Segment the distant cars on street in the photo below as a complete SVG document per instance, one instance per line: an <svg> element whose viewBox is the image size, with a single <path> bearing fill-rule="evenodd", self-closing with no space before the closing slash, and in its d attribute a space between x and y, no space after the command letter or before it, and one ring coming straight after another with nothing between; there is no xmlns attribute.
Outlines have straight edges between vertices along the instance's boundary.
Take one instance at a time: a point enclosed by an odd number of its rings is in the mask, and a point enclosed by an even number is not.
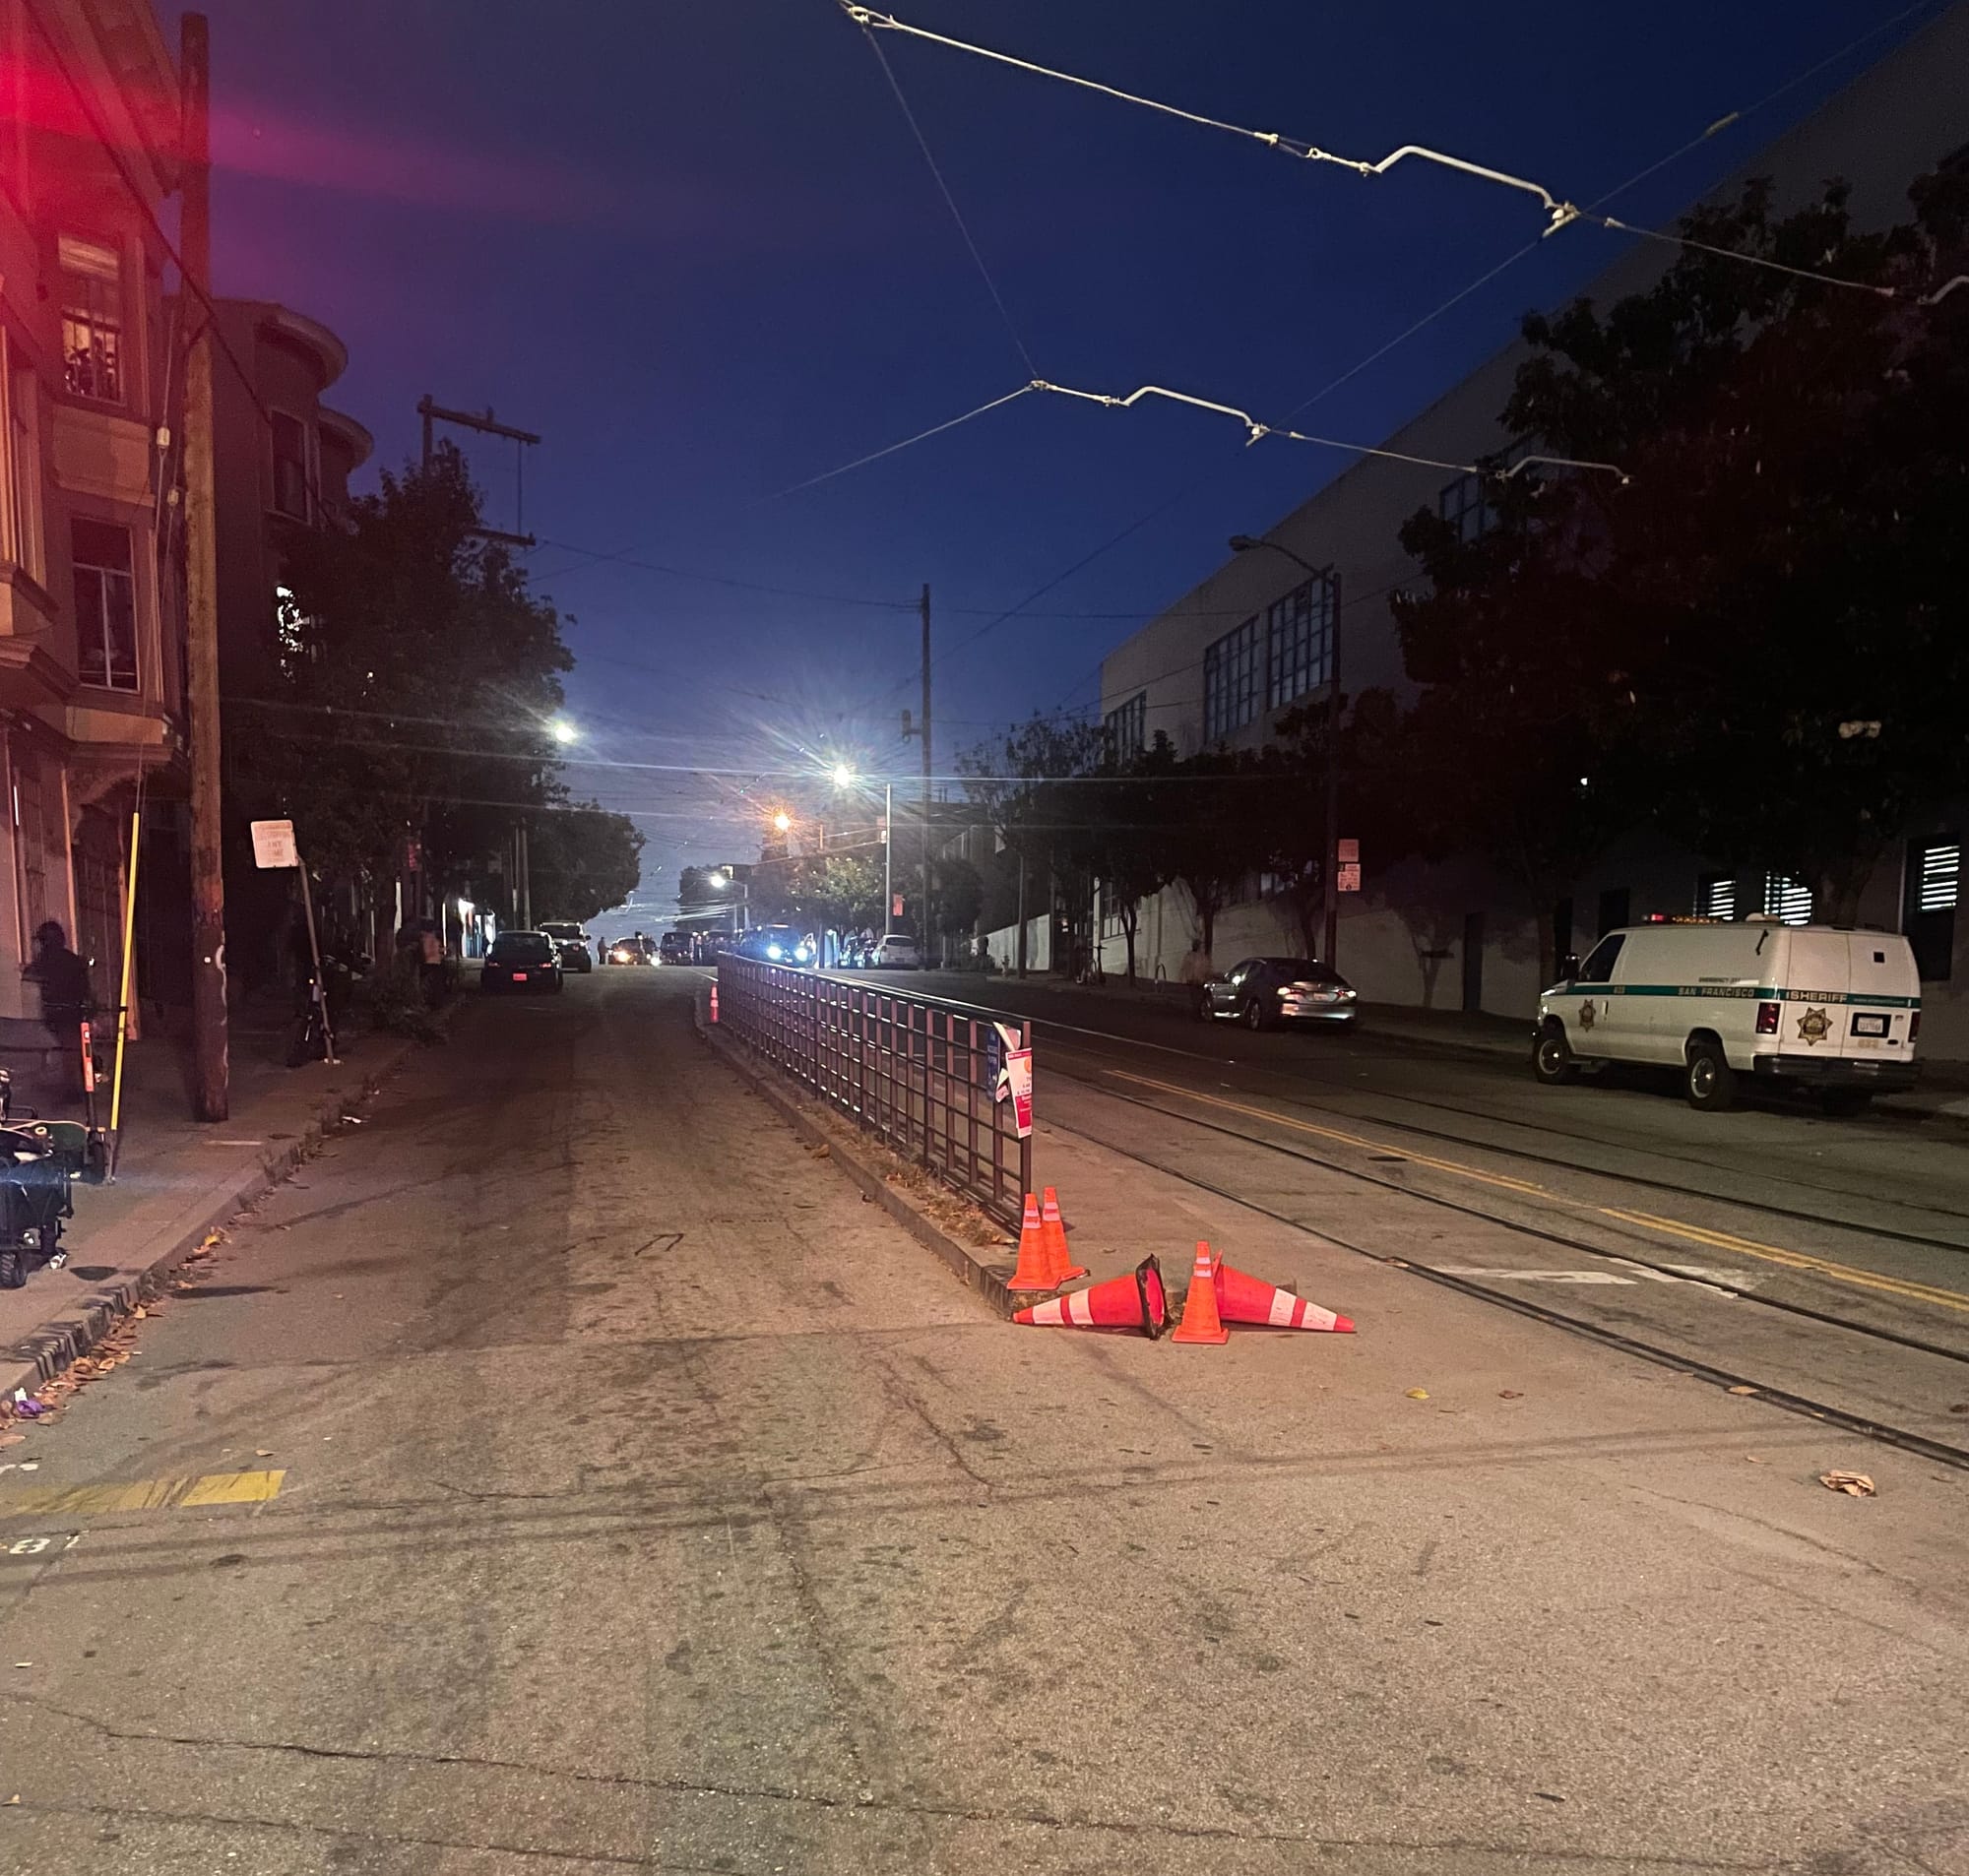
<svg viewBox="0 0 1969 1876"><path fill-rule="evenodd" d="M586 974L593 970L594 959L588 935L578 923L562 921L542 922L539 929L554 941L564 969Z"/></svg>
<svg viewBox="0 0 1969 1876"><path fill-rule="evenodd" d="M738 956L758 961L797 968L810 967L815 961L814 948L809 940L789 925L766 925L755 927L741 935L736 948Z"/></svg>
<svg viewBox="0 0 1969 1876"><path fill-rule="evenodd" d="M669 932L663 935L659 944L659 961L665 965L681 965L690 962L689 941L676 932Z"/></svg>
<svg viewBox="0 0 1969 1876"><path fill-rule="evenodd" d="M658 945L639 933L618 939L607 950L607 963L617 966L655 966L658 960Z"/></svg>
<svg viewBox="0 0 1969 1876"><path fill-rule="evenodd" d="M1252 957L1198 986L1194 1013L1200 1021L1236 1021L1256 1032L1291 1024L1347 1027L1358 1021L1358 992L1335 971L1309 959L1286 957Z"/></svg>
<svg viewBox="0 0 1969 1876"><path fill-rule="evenodd" d="M878 939L868 950L863 962L868 969L921 969L922 964L921 953L916 939L901 933L890 933Z"/></svg>
<svg viewBox="0 0 1969 1876"><path fill-rule="evenodd" d="M494 940L484 960L480 976L480 992L529 991L560 992L563 986L562 965L558 946L544 931L501 931Z"/></svg>

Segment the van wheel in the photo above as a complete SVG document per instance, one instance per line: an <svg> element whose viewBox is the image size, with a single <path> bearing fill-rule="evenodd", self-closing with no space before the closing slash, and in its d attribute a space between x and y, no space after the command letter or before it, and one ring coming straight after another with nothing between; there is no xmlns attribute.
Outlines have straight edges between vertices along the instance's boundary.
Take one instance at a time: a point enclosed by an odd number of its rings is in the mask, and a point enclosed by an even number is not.
<svg viewBox="0 0 1969 1876"><path fill-rule="evenodd" d="M1574 1080L1578 1072L1562 1028L1556 1024L1552 1024L1542 1031L1535 1040L1532 1062L1535 1079L1544 1085L1553 1086L1568 1083Z"/></svg>
<svg viewBox="0 0 1969 1876"><path fill-rule="evenodd" d="M1821 1096L1822 1111L1830 1118L1851 1118L1865 1111L1873 1099L1872 1092L1864 1090L1836 1090L1825 1092Z"/></svg>
<svg viewBox="0 0 1969 1876"><path fill-rule="evenodd" d="M1724 1111L1735 1105L1737 1078L1717 1044L1697 1041L1687 1051L1684 1084L1685 1095L1690 1105L1703 1111Z"/></svg>

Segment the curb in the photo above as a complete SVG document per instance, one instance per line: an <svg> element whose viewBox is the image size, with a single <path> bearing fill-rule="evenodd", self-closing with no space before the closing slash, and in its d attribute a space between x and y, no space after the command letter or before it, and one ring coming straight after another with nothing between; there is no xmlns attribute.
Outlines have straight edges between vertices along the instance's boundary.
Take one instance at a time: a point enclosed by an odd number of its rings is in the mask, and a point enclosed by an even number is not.
<svg viewBox="0 0 1969 1876"><path fill-rule="evenodd" d="M873 1166L863 1161L812 1119L798 1099L748 1060L741 1046L715 1032L707 1024L704 998L693 997L693 1022L704 1042L782 1117L806 1145L827 1148L830 1158L860 1191L940 1259L967 1287L979 1293L998 1316L1009 1321L1016 1306L1005 1280L1010 1266L986 1264L979 1248L952 1236Z"/></svg>
<svg viewBox="0 0 1969 1876"><path fill-rule="evenodd" d="M325 1098L294 1140L240 1171L198 1204L197 1212L152 1234L154 1247L138 1254L145 1260L135 1275L103 1287L81 1301L78 1312L45 1323L0 1352L0 1417L4 1417L17 1388L31 1393L80 1359L140 1303L159 1293L164 1280L217 1228L270 1191L319 1147L337 1120L374 1097L382 1084L426 1044L407 1039L368 1070L354 1090Z"/></svg>

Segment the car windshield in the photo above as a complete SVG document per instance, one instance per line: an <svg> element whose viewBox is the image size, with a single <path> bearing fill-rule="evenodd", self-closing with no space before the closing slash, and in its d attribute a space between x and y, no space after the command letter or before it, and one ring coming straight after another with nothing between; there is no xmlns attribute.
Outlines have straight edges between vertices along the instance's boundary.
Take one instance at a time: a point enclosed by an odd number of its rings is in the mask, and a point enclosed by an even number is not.
<svg viewBox="0 0 1969 1876"><path fill-rule="evenodd" d="M536 932L502 934L495 939L489 954L491 961L504 964L545 963L552 955L552 944L546 934Z"/></svg>
<svg viewBox="0 0 1969 1876"><path fill-rule="evenodd" d="M554 939L570 941L579 940L583 935L579 925L571 923L552 923L543 925L540 928L544 934Z"/></svg>

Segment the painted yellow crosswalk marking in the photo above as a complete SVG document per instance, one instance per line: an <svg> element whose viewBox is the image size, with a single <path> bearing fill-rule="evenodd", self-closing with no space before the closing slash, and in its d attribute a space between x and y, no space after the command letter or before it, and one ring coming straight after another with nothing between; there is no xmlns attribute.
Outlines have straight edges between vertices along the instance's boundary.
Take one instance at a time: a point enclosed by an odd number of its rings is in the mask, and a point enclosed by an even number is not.
<svg viewBox="0 0 1969 1876"><path fill-rule="evenodd" d="M285 1469L76 1486L45 1486L0 1496L0 1518L38 1515L99 1517L118 1513L267 1502L278 1496L286 1476Z"/></svg>

